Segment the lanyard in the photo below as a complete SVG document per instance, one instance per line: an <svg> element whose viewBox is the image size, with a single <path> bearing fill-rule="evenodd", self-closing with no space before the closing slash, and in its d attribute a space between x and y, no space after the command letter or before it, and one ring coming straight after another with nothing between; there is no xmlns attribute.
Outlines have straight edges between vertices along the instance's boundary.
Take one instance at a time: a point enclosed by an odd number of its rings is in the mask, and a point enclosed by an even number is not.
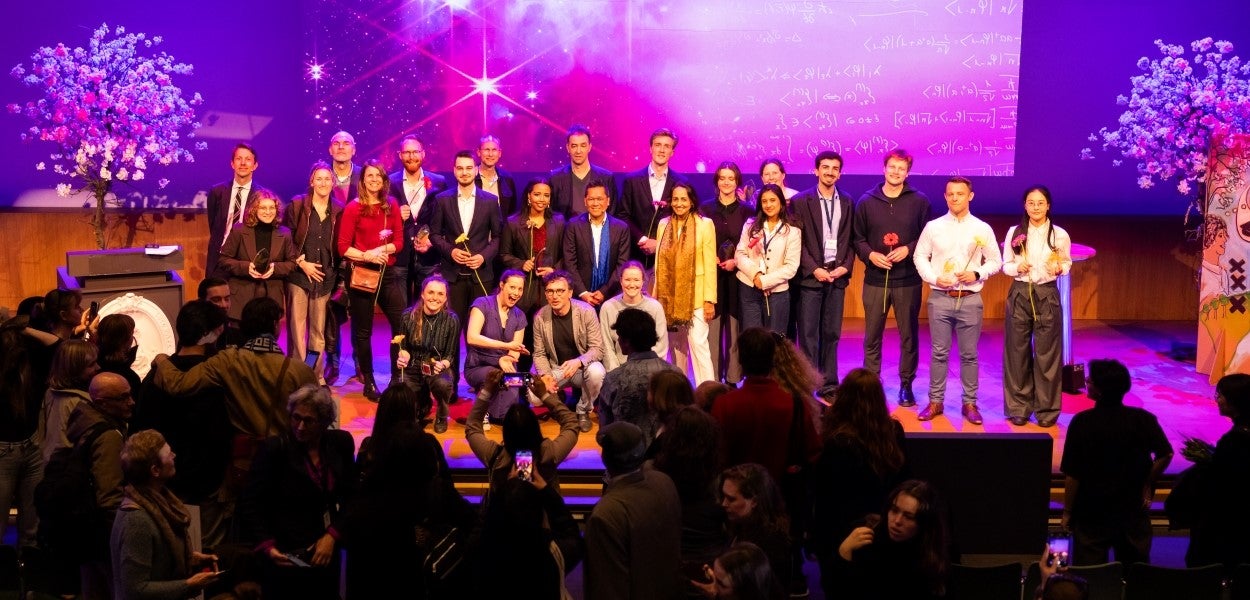
<svg viewBox="0 0 1250 600"><path fill-rule="evenodd" d="M832 233L834 220L834 205L839 202L839 194L835 187L835 191L832 200L824 198L820 198L822 206L825 208L825 218L826 224L825 235L827 236Z"/></svg>

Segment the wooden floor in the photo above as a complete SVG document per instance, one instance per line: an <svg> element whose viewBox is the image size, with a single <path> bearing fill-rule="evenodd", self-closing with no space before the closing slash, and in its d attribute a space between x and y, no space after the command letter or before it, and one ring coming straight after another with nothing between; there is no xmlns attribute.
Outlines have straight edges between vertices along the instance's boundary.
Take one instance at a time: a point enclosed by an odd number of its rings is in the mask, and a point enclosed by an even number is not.
<svg viewBox="0 0 1250 600"><path fill-rule="evenodd" d="M1083 363L1096 358L1114 358L1126 363L1133 377L1133 388L1126 399L1126 404L1143 407L1156 414L1177 451L1186 437L1198 437L1213 442L1229 428L1228 420L1218 415L1213 398L1213 388L1206 376L1195 372L1193 362L1181 362L1168 356L1175 344L1193 344L1198 326L1193 322L1161 321L1135 322L1110 322L1078 319L1074 326L1074 361ZM1004 419L1002 403L1002 321L987 321L978 345L980 352L980 381L979 404L985 423L979 426L964 422L959 414L960 392L957 364L951 364L946 396L947 413L928 423L916 420L918 409L924 406L929 378L928 325L921 321L920 363L914 389L919 401L917 408L894 408L893 413L907 431L1020 433L1024 432L1044 432L1056 437L1053 464L1057 473L1067 425L1074 414L1093 405L1083 394L1065 396L1058 428L1042 429L1033 424L1023 427L1012 426ZM352 433L358 442L369 433L377 406L363 398L360 385L352 381L334 389L340 399L342 428ZM453 422L447 432L438 436L454 469L477 469L481 466L464 441L462 426ZM862 364L863 320L847 320L839 353L841 373ZM603 468L594 436L596 430L583 435L561 470L599 470ZM886 333L883 367L887 395L892 407L897 393L897 337L891 326ZM389 372L385 365L389 335L384 320L379 318L374 329L375 370L381 387ZM453 408L453 416L467 411L469 391L462 383L459 394L466 399ZM1167 472L1176 473L1189 465L1178 453ZM556 425L552 422L544 423L544 435L555 435ZM498 441L502 434L497 426L487 434ZM351 359L344 357L344 369L350 369Z"/></svg>

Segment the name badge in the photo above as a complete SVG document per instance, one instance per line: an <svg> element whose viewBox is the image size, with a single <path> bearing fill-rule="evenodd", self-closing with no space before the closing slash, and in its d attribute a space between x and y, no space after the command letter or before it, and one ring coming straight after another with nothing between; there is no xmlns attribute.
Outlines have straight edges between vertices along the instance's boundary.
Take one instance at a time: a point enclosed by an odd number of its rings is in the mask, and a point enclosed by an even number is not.
<svg viewBox="0 0 1250 600"><path fill-rule="evenodd" d="M831 251L836 250L837 243L836 240L828 239L824 241L824 249L827 251Z"/></svg>

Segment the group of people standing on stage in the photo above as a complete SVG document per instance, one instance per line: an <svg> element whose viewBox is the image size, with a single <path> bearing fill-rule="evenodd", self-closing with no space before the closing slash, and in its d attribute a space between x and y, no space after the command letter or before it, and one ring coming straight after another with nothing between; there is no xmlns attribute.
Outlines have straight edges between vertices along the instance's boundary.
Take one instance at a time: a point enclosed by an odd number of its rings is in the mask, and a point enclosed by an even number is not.
<svg viewBox="0 0 1250 600"><path fill-rule="evenodd" d="M893 306L900 339L898 405L915 405L918 313L925 284L932 341L929 402L918 415L924 421L942 414L952 333L957 337L964 418L979 425L976 350L983 308L979 293L986 279L1001 270L1014 279L1008 297L1004 373L1005 414L1013 424L1054 425L1060 405L1060 307L1055 281L1071 268L1070 237L1050 221L1051 193L1041 185L1025 191L1023 216L1000 243L989 226L972 215L973 181L954 176L945 184L946 214L930 221L931 201L907 182L913 157L901 149L884 156L884 180L854 201L839 185L843 157L829 150L814 157L815 187L801 192L785 187L782 162L772 158L760 165L761 188L746 187L738 164L722 162L715 171L716 196L701 203L693 185L668 164L678 145L676 133L660 128L649 136L650 162L638 171L616 175L590 162L591 132L580 124L567 130L568 163L521 186L500 164L501 140L487 134L476 150L455 153L451 181L426 168L426 146L415 135L402 138L397 153L402 168L388 175L378 160L354 163L355 141L346 131L335 134L330 147L331 162L313 165L307 190L284 207L275 194L254 184L256 149L240 143L232 154L233 181L215 186L209 196L210 243L207 272L228 280L236 307L259 295L285 299L291 354L321 353L314 368L332 386L338 379L340 349L338 326L350 316L356 372L367 398L378 399L371 345L374 306L380 306L391 328L391 380L426 386L430 377L442 378L453 391L461 369L475 388L488 370L529 368L540 343L536 330L556 338L540 369L552 369L582 387L581 417L589 412L604 373L623 361L610 318L624 306L650 308L663 331L655 351L668 352L693 382L741 380L734 339L751 325L790 333L823 374L826 396L839 384L838 350L847 287L857 256L864 266L864 368L879 373L885 320ZM555 312L554 329L530 324L545 305ZM436 327L441 342L428 344L426 323L453 322ZM462 368L458 351L462 333L469 349ZM593 345L584 329L599 314ZM554 275L568 289L548 289Z"/></svg>

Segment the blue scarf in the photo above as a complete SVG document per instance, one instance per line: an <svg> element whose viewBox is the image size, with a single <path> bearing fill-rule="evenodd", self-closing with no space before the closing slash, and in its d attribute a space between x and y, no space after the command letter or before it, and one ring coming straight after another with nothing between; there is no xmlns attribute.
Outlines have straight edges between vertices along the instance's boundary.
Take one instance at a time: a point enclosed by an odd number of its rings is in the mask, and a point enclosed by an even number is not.
<svg viewBox="0 0 1250 600"><path fill-rule="evenodd" d="M608 260L610 236L610 229L609 224L606 215L601 233L598 256L598 259L593 268L590 287L592 292L598 290L607 284L609 275L608 268Z"/></svg>

